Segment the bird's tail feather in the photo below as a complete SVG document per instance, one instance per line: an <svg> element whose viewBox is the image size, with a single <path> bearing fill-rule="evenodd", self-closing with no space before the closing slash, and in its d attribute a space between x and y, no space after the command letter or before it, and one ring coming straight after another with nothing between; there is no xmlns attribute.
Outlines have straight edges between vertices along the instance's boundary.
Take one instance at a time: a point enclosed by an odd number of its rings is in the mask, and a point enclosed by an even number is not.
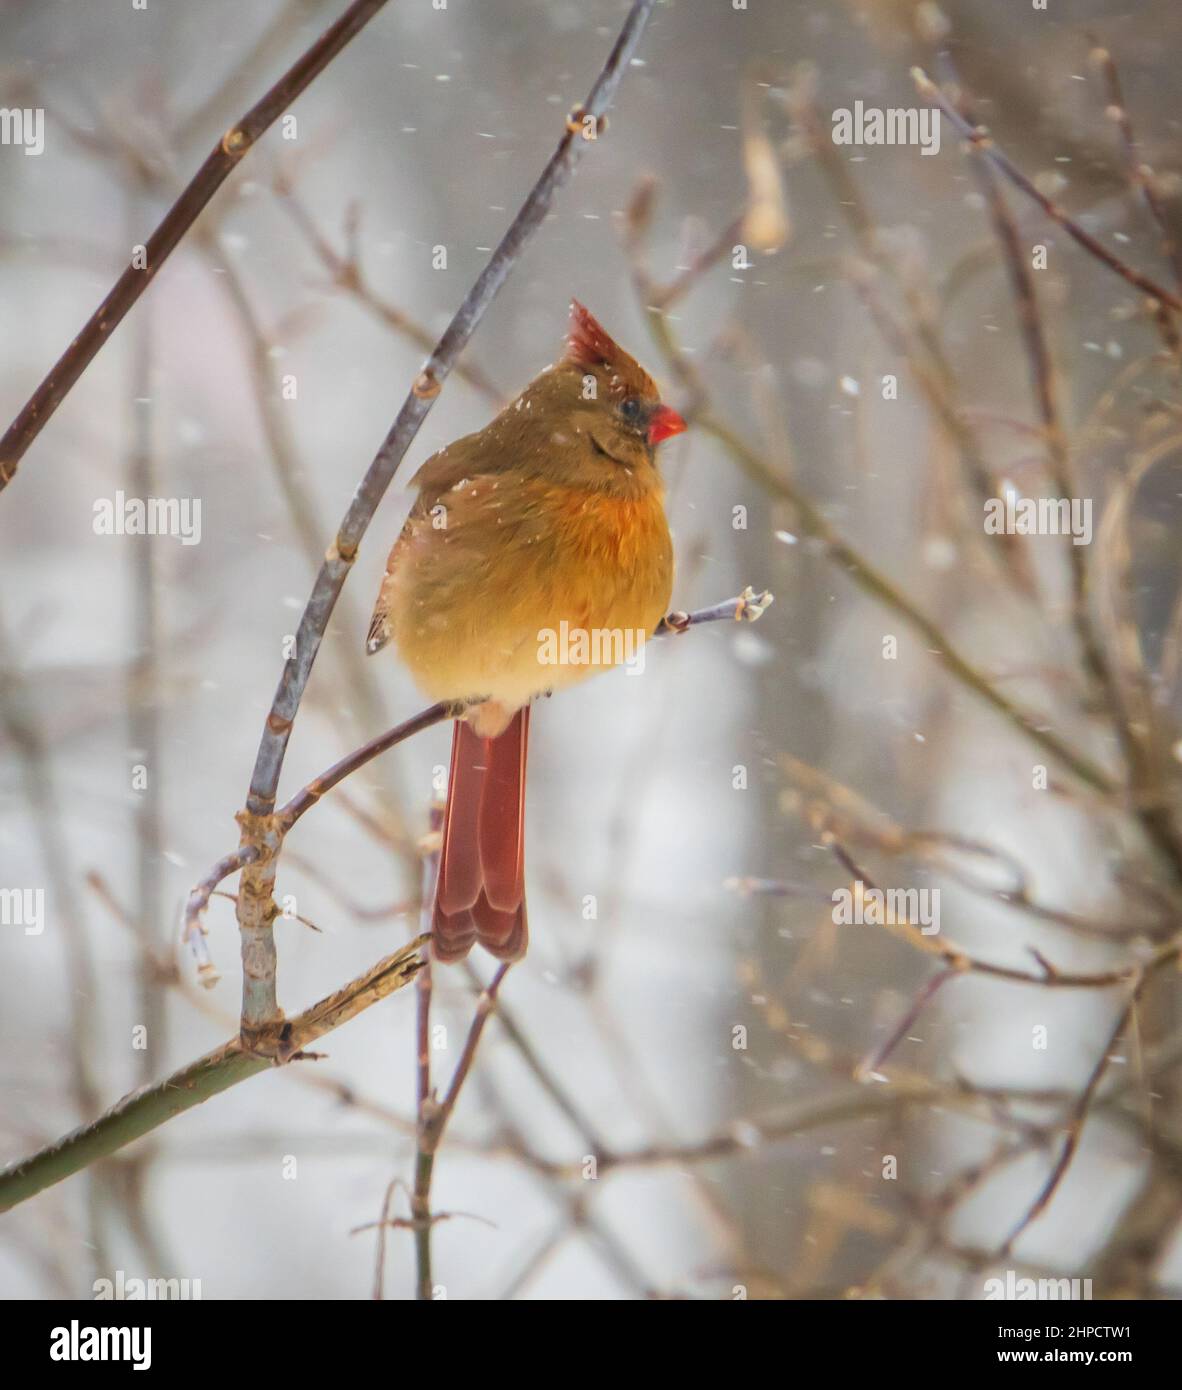
<svg viewBox="0 0 1182 1390"><path fill-rule="evenodd" d="M529 707L517 712L504 732L495 738L482 738L464 720L455 721L449 780L433 918L432 954L442 962L461 960L476 943L501 960L515 961L525 954L528 934L524 896L524 796L529 716Z"/></svg>

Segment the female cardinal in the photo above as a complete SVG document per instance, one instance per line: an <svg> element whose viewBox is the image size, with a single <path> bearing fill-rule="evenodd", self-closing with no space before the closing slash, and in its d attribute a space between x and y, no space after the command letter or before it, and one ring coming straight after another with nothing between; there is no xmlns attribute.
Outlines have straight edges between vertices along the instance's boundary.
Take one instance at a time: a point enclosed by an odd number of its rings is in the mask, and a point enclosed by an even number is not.
<svg viewBox="0 0 1182 1390"><path fill-rule="evenodd" d="M457 709L433 919L433 956L442 962L462 959L476 941L501 960L518 960L528 945L523 876L524 781L530 701L619 661L620 642L594 640L595 634L651 634L668 608L674 564L654 447L687 427L680 415L660 402L654 382L637 362L614 342L582 304L572 303L565 352L484 428L431 456L414 478L420 494L391 553L369 631L367 650L375 653L392 638L420 687L433 700L454 703ZM586 658L553 665L553 634L590 634L572 647Z"/></svg>

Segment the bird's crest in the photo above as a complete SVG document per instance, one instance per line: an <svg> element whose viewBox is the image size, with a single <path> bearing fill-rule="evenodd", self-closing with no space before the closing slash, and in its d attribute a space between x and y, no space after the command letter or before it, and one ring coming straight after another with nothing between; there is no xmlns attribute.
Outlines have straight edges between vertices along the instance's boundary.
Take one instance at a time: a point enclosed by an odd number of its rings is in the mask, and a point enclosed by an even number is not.
<svg viewBox="0 0 1182 1390"><path fill-rule="evenodd" d="M586 371L602 366L610 369L622 395L636 393L656 397L655 384L638 362L615 342L589 310L575 299L571 301L564 362Z"/></svg>

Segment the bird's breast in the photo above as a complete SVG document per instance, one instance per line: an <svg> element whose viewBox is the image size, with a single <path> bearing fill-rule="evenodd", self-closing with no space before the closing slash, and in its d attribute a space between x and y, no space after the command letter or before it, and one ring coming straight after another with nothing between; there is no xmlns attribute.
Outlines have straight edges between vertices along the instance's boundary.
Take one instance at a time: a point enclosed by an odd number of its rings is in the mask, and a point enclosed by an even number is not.
<svg viewBox="0 0 1182 1390"><path fill-rule="evenodd" d="M672 547L660 492L630 498L564 487L541 480L487 477L468 480L442 500L445 512L411 518L387 580L393 634L404 659L423 689L435 699L489 695L513 707L546 690L560 688L628 657L634 643L652 632L668 608L673 578Z"/></svg>

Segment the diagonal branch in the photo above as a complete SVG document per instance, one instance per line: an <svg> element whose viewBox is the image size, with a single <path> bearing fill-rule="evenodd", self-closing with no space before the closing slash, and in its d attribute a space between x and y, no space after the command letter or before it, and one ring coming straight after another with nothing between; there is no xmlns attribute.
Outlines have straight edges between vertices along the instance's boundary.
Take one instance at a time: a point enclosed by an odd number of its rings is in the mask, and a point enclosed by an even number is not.
<svg viewBox="0 0 1182 1390"><path fill-rule="evenodd" d="M1182 298L1126 263L1085 230L1051 199L1040 192L1033 182L997 147L987 130L968 121L924 71L916 66L911 74L919 93L938 107L965 140L982 153L1006 178L1040 206L1045 214L1066 231L1073 240L1125 281L1164 306L1182 313Z"/></svg>
<svg viewBox="0 0 1182 1390"><path fill-rule="evenodd" d="M1009 1257L1016 1241L1050 1204L1065 1177L1078 1148L1088 1114L1109 1064L1111 1056L1128 1024L1133 1017L1140 997L1149 978L1148 973L1142 971L1136 980L1106 1042L1102 1052L1096 1061L1067 1121L1064 1141L1048 1176L1033 1202L1007 1236L998 1254Z"/></svg>
<svg viewBox="0 0 1182 1390"><path fill-rule="evenodd" d="M402 309L377 294L365 276L356 246L352 243L344 256L336 252L318 229L310 213L296 195L290 178L281 174L274 179L274 189L277 197L290 216L295 226L332 278L333 284L346 292L388 328L426 352L430 352L435 344L434 336ZM499 409L507 397L480 367L459 360L453 371Z"/></svg>
<svg viewBox="0 0 1182 1390"><path fill-rule="evenodd" d="M1140 191L1146 205L1161 234L1162 253L1171 266L1176 284L1182 289L1182 250L1172 228L1155 173L1141 158L1140 148L1125 101L1118 70L1109 50L1097 41L1092 39L1091 63L1103 76L1108 102L1106 114L1117 125L1128 164L1130 181L1135 191Z"/></svg>
<svg viewBox="0 0 1182 1390"><path fill-rule="evenodd" d="M378 12L387 0L355 0L260 100L225 133L145 243L146 263L142 269L130 264L13 421L0 442L0 491L10 482L28 448L240 160L273 123Z"/></svg>
<svg viewBox="0 0 1182 1390"><path fill-rule="evenodd" d="M0 1171L0 1212L5 1211L138 1139L174 1117L270 1066L272 1059L249 1053L236 1038L173 1074L164 1081L129 1094L98 1119L35 1154ZM419 937L345 986L285 1023L279 1040L282 1060L293 1060L310 1044L410 982L422 965L419 950L426 938Z"/></svg>

